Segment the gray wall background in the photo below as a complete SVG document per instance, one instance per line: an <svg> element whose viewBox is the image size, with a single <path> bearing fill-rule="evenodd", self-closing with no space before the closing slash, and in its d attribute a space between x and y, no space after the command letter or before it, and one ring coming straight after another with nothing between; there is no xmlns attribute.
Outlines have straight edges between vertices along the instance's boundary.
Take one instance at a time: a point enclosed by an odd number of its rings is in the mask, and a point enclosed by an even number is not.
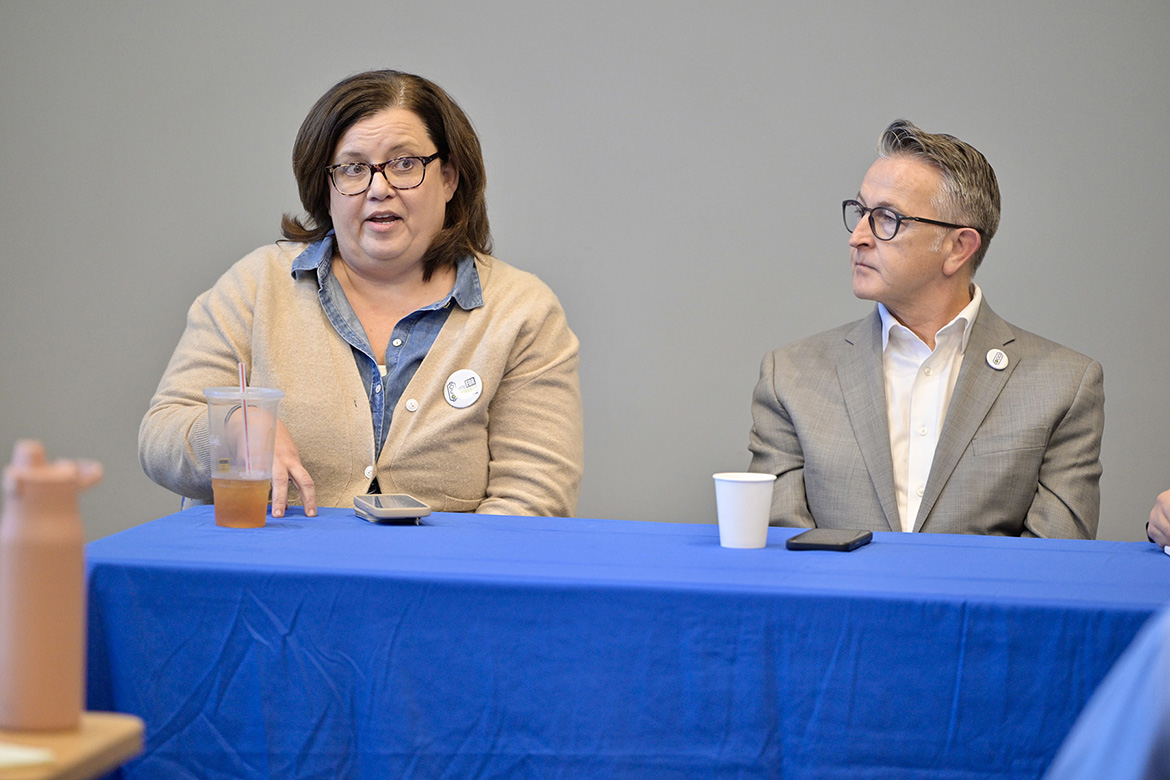
<svg viewBox="0 0 1170 780"><path fill-rule="evenodd" d="M485 148L496 255L542 276L558 292L583 346L581 371L587 424L587 468L579 515L695 523L714 521L712 472L746 468L750 395L766 350L865 314L872 305L853 299L839 201L857 191L882 128L897 116L969 140L993 162L1003 191L1003 224L977 280L1001 316L1102 360L1107 382L1101 538L1139 540L1155 494L1170 486L1167 193L1170 176L1170 4L1164 2L690 2L465 2L65 3L0 1L0 263L0 453L7 464L17 437L41 438L54 456L93 457L105 463L106 479L82 500L89 534L93 539L176 510L179 501L141 474L136 452L137 427L195 297L245 252L276 239L281 212L300 210L289 160L294 134L312 102L336 80L363 69L393 67L423 74L447 88L473 118Z"/></svg>

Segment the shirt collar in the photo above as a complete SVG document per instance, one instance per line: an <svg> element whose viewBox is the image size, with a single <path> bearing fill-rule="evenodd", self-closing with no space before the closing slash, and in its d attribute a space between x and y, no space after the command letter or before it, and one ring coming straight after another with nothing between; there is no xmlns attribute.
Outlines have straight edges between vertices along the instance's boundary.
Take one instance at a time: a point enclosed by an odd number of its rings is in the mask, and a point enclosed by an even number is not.
<svg viewBox="0 0 1170 780"><path fill-rule="evenodd" d="M316 271L319 290L323 287L325 279L329 275L334 245L334 234L332 230L324 238L308 245L293 261L291 271L293 277L297 279L303 278L308 272Z"/></svg>
<svg viewBox="0 0 1170 780"><path fill-rule="evenodd" d="M943 336L961 329L962 335L959 351L960 355L965 353L970 334L982 302L982 294L978 284L972 283L972 299L954 319L936 333L936 345L939 337ZM880 301L877 306L882 323L882 347L884 351L888 345L890 332L896 327L911 333L889 311Z"/></svg>
<svg viewBox="0 0 1170 780"><path fill-rule="evenodd" d="M480 278L473 256L469 254L462 257L456 262L456 279L449 294L432 306L424 307L436 309L445 307L452 299L462 309L471 310L484 305ZM335 241L334 231L330 230L324 238L309 245L293 261L291 271L293 277L299 279L315 271L319 290L323 287L326 279L330 273Z"/></svg>
<svg viewBox="0 0 1170 780"><path fill-rule="evenodd" d="M478 270L473 255L465 255L456 264L456 278L450 296L461 309L470 310L484 306L482 289Z"/></svg>

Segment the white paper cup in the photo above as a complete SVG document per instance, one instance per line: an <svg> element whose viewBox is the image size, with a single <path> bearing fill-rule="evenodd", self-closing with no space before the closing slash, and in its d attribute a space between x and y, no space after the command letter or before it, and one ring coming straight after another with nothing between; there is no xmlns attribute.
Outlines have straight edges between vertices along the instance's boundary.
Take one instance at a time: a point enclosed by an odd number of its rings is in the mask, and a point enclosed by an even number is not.
<svg viewBox="0 0 1170 780"><path fill-rule="evenodd" d="M758 473L718 473L713 475L715 482L718 523L721 546L729 548L763 548L766 544L775 475Z"/></svg>

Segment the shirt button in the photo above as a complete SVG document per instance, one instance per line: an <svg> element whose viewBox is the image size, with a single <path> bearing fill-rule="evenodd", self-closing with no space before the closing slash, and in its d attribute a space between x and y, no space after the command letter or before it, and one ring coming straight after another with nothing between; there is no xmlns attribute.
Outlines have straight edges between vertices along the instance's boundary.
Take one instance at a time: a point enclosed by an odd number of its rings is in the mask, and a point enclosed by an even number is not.
<svg viewBox="0 0 1170 780"><path fill-rule="evenodd" d="M924 494L924 487L921 487L917 488L916 493L918 497L922 497Z"/></svg>
<svg viewBox="0 0 1170 780"><path fill-rule="evenodd" d="M928 430L926 426L921 426L918 432L920 436L925 436L928 434Z"/></svg>
<svg viewBox="0 0 1170 780"><path fill-rule="evenodd" d="M926 367L924 370L924 374L929 377L933 375L933 369L930 367Z"/></svg>
<svg viewBox="0 0 1170 780"><path fill-rule="evenodd" d="M392 341L392 345L395 347L399 347L403 344L402 339L398 338L396 338Z"/></svg>
<svg viewBox="0 0 1170 780"><path fill-rule="evenodd" d="M373 466L367 466L364 472L366 479L371 479L374 474L374 470Z"/></svg>
<svg viewBox="0 0 1170 780"><path fill-rule="evenodd" d="M374 389L375 393L381 393L382 389L382 385L379 383L375 385Z"/></svg>
<svg viewBox="0 0 1170 780"><path fill-rule="evenodd" d="M410 399L406 401L405 407L407 411L414 412L418 410L419 406L418 401L414 399Z"/></svg>

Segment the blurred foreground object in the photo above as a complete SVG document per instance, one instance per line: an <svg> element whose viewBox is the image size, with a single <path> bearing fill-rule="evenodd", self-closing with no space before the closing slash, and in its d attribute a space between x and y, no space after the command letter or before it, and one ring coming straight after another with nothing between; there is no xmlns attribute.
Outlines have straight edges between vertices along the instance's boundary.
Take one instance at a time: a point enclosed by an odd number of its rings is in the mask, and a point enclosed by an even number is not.
<svg viewBox="0 0 1170 780"><path fill-rule="evenodd" d="M1088 780L1098 778L1114 780L1170 780L1170 609L1149 620L1094 693L1053 761L1045 780Z"/></svg>
<svg viewBox="0 0 1170 780"><path fill-rule="evenodd" d="M15 444L12 463L3 471L4 505L0 528L0 728L14 730L75 729L80 725L84 687L85 629L84 532L78 509L78 493L102 479L102 465L92 461L47 461L42 443L23 439Z"/></svg>

